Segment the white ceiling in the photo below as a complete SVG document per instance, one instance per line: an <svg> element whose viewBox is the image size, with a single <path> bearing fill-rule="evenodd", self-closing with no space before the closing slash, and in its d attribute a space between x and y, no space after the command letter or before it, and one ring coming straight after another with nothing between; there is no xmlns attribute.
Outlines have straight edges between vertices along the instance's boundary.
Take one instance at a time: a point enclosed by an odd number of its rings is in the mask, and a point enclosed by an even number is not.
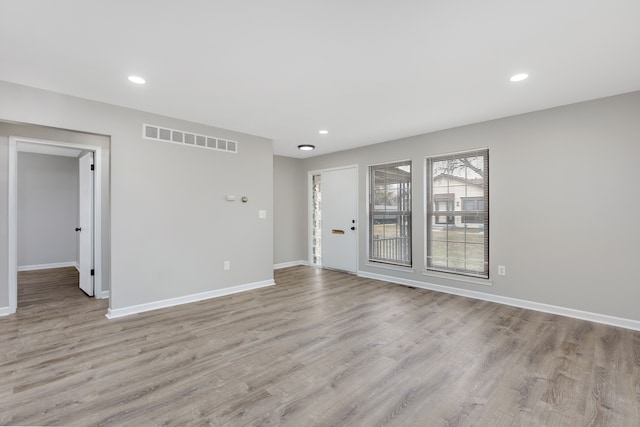
<svg viewBox="0 0 640 427"><path fill-rule="evenodd" d="M271 138L277 155L306 157L462 125L640 89L640 0L467 0L395 0L188 0L174 1L140 0L41 0L0 0L0 79ZM528 72L531 78L519 84L509 82L509 76L518 72ZM126 80L131 73L145 77L148 85L136 86ZM312 153L297 151L297 144L314 143L318 149ZM331 132L324 136L317 133L324 128Z"/></svg>

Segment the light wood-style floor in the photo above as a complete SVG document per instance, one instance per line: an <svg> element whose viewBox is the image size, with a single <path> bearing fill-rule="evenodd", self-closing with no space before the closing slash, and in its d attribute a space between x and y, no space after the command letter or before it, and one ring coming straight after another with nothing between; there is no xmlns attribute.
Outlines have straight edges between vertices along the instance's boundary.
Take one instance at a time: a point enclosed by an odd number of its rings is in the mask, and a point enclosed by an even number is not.
<svg viewBox="0 0 640 427"><path fill-rule="evenodd" d="M48 270L20 274L18 314L0 319L0 425L87 425L372 426L640 426L640 333L608 326L434 292L411 288L308 267L294 267L276 271L276 286L212 300L110 320L106 320L107 301L87 298L78 288L75 269Z"/></svg>

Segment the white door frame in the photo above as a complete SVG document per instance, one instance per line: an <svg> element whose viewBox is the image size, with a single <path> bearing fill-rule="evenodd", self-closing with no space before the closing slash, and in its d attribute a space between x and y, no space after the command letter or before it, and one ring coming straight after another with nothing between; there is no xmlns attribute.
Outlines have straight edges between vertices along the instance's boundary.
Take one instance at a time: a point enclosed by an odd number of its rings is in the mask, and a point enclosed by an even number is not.
<svg viewBox="0 0 640 427"><path fill-rule="evenodd" d="M313 180L313 175L322 175L323 172L329 172L339 170L356 168L356 192L358 200L356 200L356 220L357 218L356 230L358 231L356 239L356 274L359 269L359 259L360 236L359 197L359 169L357 164L349 165L331 168L309 171L308 176L307 190L308 222L307 236L308 242L308 264L311 266L321 267L321 265L313 264Z"/></svg>
<svg viewBox="0 0 640 427"><path fill-rule="evenodd" d="M101 147L96 146L38 139L14 136L9 136L9 202L8 217L9 221L8 238L9 251L8 268L9 300L9 314L15 313L17 308L17 211L18 207L17 196L17 177L18 143L22 142L85 150L94 152L94 164L101 166L102 152ZM101 254L102 244L102 235L101 176L100 169L94 176L94 267L95 271L94 284L96 298L103 298L102 287L102 258Z"/></svg>

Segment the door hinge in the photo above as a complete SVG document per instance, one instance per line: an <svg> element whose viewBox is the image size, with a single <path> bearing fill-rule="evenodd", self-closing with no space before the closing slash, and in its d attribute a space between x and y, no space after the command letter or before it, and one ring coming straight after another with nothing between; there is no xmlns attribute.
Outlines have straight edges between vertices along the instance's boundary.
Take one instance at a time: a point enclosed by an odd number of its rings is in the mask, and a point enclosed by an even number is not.
<svg viewBox="0 0 640 427"><path fill-rule="evenodd" d="M94 165L93 164L89 165L91 166L91 171L94 171Z"/></svg>
<svg viewBox="0 0 640 427"><path fill-rule="evenodd" d="M95 270L93 269L91 269L90 275L93 276L95 275Z"/></svg>

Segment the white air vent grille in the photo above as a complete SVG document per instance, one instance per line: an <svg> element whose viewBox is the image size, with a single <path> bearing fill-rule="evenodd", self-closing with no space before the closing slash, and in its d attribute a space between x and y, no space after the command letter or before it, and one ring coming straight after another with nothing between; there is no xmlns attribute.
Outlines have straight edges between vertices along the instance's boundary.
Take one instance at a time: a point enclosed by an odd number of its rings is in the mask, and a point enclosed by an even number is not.
<svg viewBox="0 0 640 427"><path fill-rule="evenodd" d="M148 124L143 124L143 138L172 143L198 147L228 152L237 153L238 143L235 141L209 136L202 135Z"/></svg>

